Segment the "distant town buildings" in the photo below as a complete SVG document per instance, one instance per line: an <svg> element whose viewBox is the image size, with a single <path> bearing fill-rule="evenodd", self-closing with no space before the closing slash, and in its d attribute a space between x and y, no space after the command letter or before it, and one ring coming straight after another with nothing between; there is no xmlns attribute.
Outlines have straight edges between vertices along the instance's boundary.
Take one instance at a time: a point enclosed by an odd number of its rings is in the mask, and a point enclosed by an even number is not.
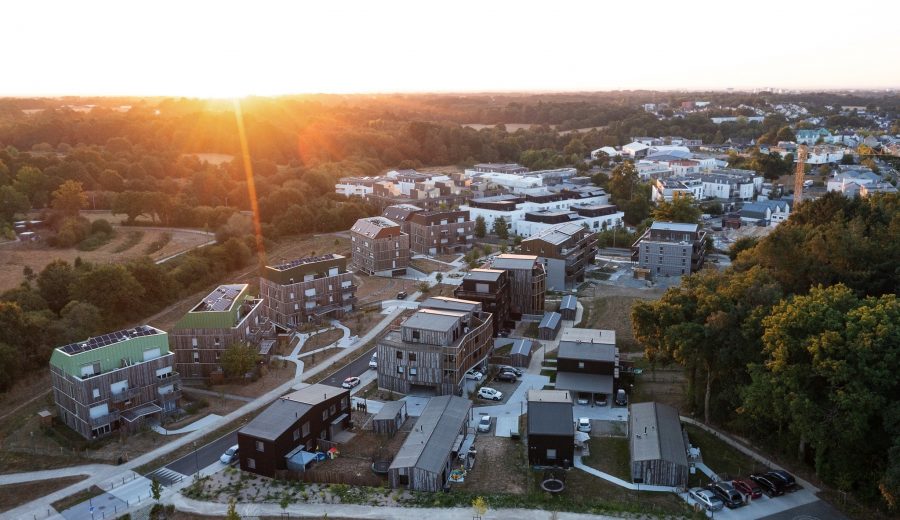
<svg viewBox="0 0 900 520"><path fill-rule="evenodd" d="M147 419L159 420L162 416L175 412L181 395L180 378L175 368L175 356L169 349L167 333L146 324L132 329L126 329L90 338L54 349L50 361L51 386L60 421L89 441L104 437L120 430L135 432L145 425Z"/></svg>
<svg viewBox="0 0 900 520"><path fill-rule="evenodd" d="M296 327L306 323L328 319L340 319L352 310L356 301L356 285L352 273L347 270L347 258L337 254L327 254L321 256L301 258L265 267L260 278L260 292L264 299L266 314L273 322L286 327Z"/></svg>
<svg viewBox="0 0 900 520"><path fill-rule="evenodd" d="M409 235L402 232L400 225L383 217L370 217L360 219L351 227L352 270L370 275L389 276L405 274L409 262L410 252Z"/></svg>

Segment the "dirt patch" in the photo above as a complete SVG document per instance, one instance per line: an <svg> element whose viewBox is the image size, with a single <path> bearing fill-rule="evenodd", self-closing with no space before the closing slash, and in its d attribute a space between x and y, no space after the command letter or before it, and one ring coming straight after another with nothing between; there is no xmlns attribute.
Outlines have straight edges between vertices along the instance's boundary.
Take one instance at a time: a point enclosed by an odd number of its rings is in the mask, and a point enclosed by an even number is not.
<svg viewBox="0 0 900 520"><path fill-rule="evenodd" d="M410 267L425 274L430 274L434 272L446 272L450 270L450 266L428 259L420 258L410 260Z"/></svg>
<svg viewBox="0 0 900 520"><path fill-rule="evenodd" d="M525 447L521 441L515 441L505 437L497 437L490 435L477 435L474 445L477 453L474 467L466 474L464 483L458 484L452 484L452 489L476 493L480 492L522 494L527 490L527 475L522 472L521 467L527 466Z"/></svg>
<svg viewBox="0 0 900 520"><path fill-rule="evenodd" d="M33 243L23 243L11 242L0 245L0 256L4 257L0 265L0 291L16 287L24 280L23 269L27 266L37 273L43 270L46 265L56 259L61 259L73 264L77 256L86 261L100 263L118 263L144 256L144 251L148 245L161 239L164 234L170 233L172 238L163 248L148 256L156 260L187 250L210 240L208 235L178 229L160 230L149 228L140 228L116 226L116 236L109 242L93 251L81 251L76 248L61 249L51 247L41 241ZM129 231L142 231L143 235L139 242L120 252L116 252L129 238Z"/></svg>
<svg viewBox="0 0 900 520"><path fill-rule="evenodd" d="M0 513L17 507L86 479L86 475L81 476L63 477L60 478L0 486Z"/></svg>
<svg viewBox="0 0 900 520"><path fill-rule="evenodd" d="M678 410L686 410L686 403L687 379L684 371L681 367L673 366L674 367L658 368L654 371L646 368L640 375L636 376L632 399L633 402L641 402L656 401L672 406Z"/></svg>
<svg viewBox="0 0 900 520"><path fill-rule="evenodd" d="M294 377L296 370L296 365L290 362L284 362L280 360L273 360L266 368L264 373L260 378L255 381L244 383L231 383L220 385L212 385L207 389L219 393L231 394L246 397L258 397L279 386ZM211 402L218 399L210 397L205 398Z"/></svg>
<svg viewBox="0 0 900 520"><path fill-rule="evenodd" d="M603 285L597 287L597 297L582 297L581 302L584 308L583 318L578 327L611 330L616 332L617 345L623 353L642 353L642 347L634 338L631 321L631 308L636 301L646 301L659 299L664 291L658 290L649 290Z"/></svg>
<svg viewBox="0 0 900 520"><path fill-rule="evenodd" d="M342 319L341 322L350 329L352 335L359 336L363 336L367 333L384 318L384 315L380 314L377 309L373 308L353 312Z"/></svg>
<svg viewBox="0 0 900 520"><path fill-rule="evenodd" d="M429 289L426 294L425 292L420 296L419 301L423 301L430 297L445 297L454 298L454 291L457 286L453 285L445 284L438 284Z"/></svg>
<svg viewBox="0 0 900 520"><path fill-rule="evenodd" d="M397 278L388 278L373 276L369 276L357 274L355 277L359 286L357 290L357 297L359 305L363 305L381 301L395 299L399 292L404 291L409 294L417 290L418 283L412 280Z"/></svg>
<svg viewBox="0 0 900 520"><path fill-rule="evenodd" d="M343 331L340 329L330 329L312 336L305 342L300 351L302 353L310 352L334 343L343 337Z"/></svg>

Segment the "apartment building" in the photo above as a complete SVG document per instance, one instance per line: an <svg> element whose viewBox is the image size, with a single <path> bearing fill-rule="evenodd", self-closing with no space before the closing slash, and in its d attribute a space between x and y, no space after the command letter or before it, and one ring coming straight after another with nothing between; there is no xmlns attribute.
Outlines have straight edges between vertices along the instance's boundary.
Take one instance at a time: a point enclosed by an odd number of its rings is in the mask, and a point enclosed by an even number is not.
<svg viewBox="0 0 900 520"><path fill-rule="evenodd" d="M639 268L648 270L650 276L679 276L693 273L702 268L705 259L706 245L706 232L701 230L697 224L665 222L654 222L641 238L632 245L632 261L638 263Z"/></svg>
<svg viewBox="0 0 900 520"><path fill-rule="evenodd" d="M519 248L520 252L538 256L538 260L544 264L546 275L546 287L552 290L561 291L572 289L585 280L586 268L594 262L598 248L598 242L595 233L576 223L561 223L548 228L522 241Z"/></svg>
<svg viewBox="0 0 900 520"><path fill-rule="evenodd" d="M493 335L497 336L501 328L506 327L510 319L509 313L510 299L509 274L504 270L475 268L466 273L461 283L454 291L454 296L460 299L480 302L483 310L493 315Z"/></svg>
<svg viewBox="0 0 900 520"><path fill-rule="evenodd" d="M460 395L466 371L484 363L492 346L493 316L483 311L480 302L452 299L437 306L442 308L425 308L424 304L397 329L390 330L377 344L379 388L406 394L413 393L423 393L431 395ZM457 310L445 310L451 306Z"/></svg>
<svg viewBox="0 0 900 520"><path fill-rule="evenodd" d="M509 314L511 319L518 320L524 315L543 315L544 309L546 286L546 273L543 263L539 262L537 255L507 254L502 254L495 257L490 264L490 268L507 270L509 278L510 306Z"/></svg>
<svg viewBox="0 0 900 520"><path fill-rule="evenodd" d="M339 319L352 310L356 301L356 291L358 287L354 280L352 273L347 270L347 258L337 254L328 254L320 256L301 258L264 268L260 281L260 292L265 302L266 315L274 322L282 326L292 328L305 323L328 319Z"/></svg>
<svg viewBox="0 0 900 520"><path fill-rule="evenodd" d="M360 218L351 228L351 244L352 254L351 266L354 271L370 275L385 276L401 275L406 273L409 261L409 235L402 232L401 226L394 221L381 217Z"/></svg>
<svg viewBox="0 0 900 520"><path fill-rule="evenodd" d="M181 394L179 373L174 370L175 356L169 349L167 333L146 324L135 328L117 331L56 348L52 352L50 362L51 384L59 420L89 440L98 439L120 430L132 432L140 429L148 418L158 419L176 410Z"/></svg>
<svg viewBox="0 0 900 520"><path fill-rule="evenodd" d="M537 215L547 214L568 220L578 220L593 229L609 228L621 225L624 214L608 204L609 196L605 191L599 188L580 188L576 190L566 189L555 192L543 189L517 195L501 195L471 199L466 205L460 206L461 210L469 211L472 220L482 217L485 221L488 231L492 229L496 220L502 218L511 234L527 236L545 227Z"/></svg>
<svg viewBox="0 0 900 520"><path fill-rule="evenodd" d="M403 233L409 234L410 230L409 226L410 220L414 214L425 211L423 208L410 204L397 204L386 207L382 213L382 216L400 225Z"/></svg>
<svg viewBox="0 0 900 520"><path fill-rule="evenodd" d="M220 358L231 345L238 343L246 343L258 348L262 342L268 340L274 343L274 327L266 316L262 299L249 294L249 286L245 284L220 285L206 296L175 324L169 336L170 345L175 355L176 368L185 379L208 378L212 373L222 373Z"/></svg>
<svg viewBox="0 0 900 520"><path fill-rule="evenodd" d="M340 195L347 197L355 196L364 198L373 193L375 184L380 179L376 177L342 177L335 185L335 192Z"/></svg>
<svg viewBox="0 0 900 520"><path fill-rule="evenodd" d="M474 236L474 222L469 217L469 211L454 210L440 211L416 212L409 217L409 234L410 248L413 253L428 255L433 255L465 252L471 249Z"/></svg>

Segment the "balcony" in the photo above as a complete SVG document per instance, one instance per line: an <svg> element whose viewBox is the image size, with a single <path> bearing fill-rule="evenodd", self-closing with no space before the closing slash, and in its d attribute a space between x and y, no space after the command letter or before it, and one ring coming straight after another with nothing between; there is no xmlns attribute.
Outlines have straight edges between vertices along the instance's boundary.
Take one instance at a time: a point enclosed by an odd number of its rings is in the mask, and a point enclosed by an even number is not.
<svg viewBox="0 0 900 520"><path fill-rule="evenodd" d="M140 392L140 388L127 388L118 393L112 394L111 398L111 402L115 403L119 403L130 400L137 396Z"/></svg>
<svg viewBox="0 0 900 520"><path fill-rule="evenodd" d="M118 420L119 418L119 411L112 411L105 415L94 418L90 418L89 421L92 428L106 425Z"/></svg>

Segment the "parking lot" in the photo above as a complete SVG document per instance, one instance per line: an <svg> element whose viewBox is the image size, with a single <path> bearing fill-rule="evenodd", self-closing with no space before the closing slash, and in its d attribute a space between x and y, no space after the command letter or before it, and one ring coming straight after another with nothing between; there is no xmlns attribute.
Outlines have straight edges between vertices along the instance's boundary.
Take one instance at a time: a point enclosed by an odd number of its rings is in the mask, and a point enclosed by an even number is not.
<svg viewBox="0 0 900 520"><path fill-rule="evenodd" d="M765 495L761 498L752 500L750 504L734 509L724 508L714 513L714 517L726 520L752 520L778 514L791 509L807 505L819 501L814 492L806 487L771 499ZM697 503L689 497L687 493L680 495L692 506ZM712 516L712 512L707 514Z"/></svg>

